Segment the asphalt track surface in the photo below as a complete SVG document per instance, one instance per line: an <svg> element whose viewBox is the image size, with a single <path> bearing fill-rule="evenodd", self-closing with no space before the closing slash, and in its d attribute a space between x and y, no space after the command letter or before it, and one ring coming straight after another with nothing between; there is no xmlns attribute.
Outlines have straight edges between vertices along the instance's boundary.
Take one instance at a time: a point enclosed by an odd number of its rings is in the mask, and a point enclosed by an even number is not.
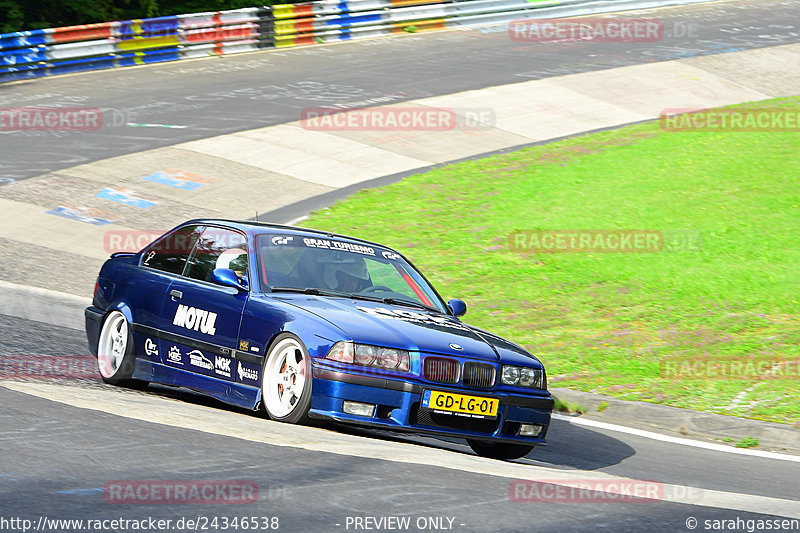
<svg viewBox="0 0 800 533"><path fill-rule="evenodd" d="M663 19L665 37L657 42L610 43L577 41L529 43L510 41L506 26L415 35L304 48L280 50L127 69L118 69L0 85L0 109L30 106L87 107L104 109L105 125L100 131L62 132L0 131L0 181L18 180L93 161L202 138L299 120L304 108L334 106L354 108L395 102L567 74L800 42L800 4L799 0L732 1L628 13L618 17Z"/></svg>
<svg viewBox="0 0 800 533"><path fill-rule="evenodd" d="M346 526L348 517L410 516L413 521L435 517L454 517L452 531L688 531L685 525L689 517L705 520L769 520L767 515L666 502L543 503L511 501L508 478L435 467L309 451L289 446L273 446L209 433L128 419L99 411L82 409L0 388L0 440L7 460L0 471L2 515L38 520L40 516L59 519L156 518L176 520L183 516L278 516L282 531L354 531ZM800 467L796 463L733 455L668 444L609 431L588 430L555 420L550 431L548 448L539 448L519 463L543 466L559 471L580 470L695 487L789 499L800 493ZM260 496L256 503L240 506L199 505L117 504L104 501L103 486L112 480L166 480L239 479L258 483ZM0 315L0 326L5 333L0 343L0 354L30 353L32 347L46 347L43 353L69 358L87 352L82 332ZM143 395L174 399L231 414L242 412L186 391L152 386L145 390L118 389L93 379L78 384L87 389L104 389L132 400ZM321 430L370 437L378 447L384 442L400 441L446 449L453 454L471 454L462 442L325 426ZM249 414L254 425L268 423L258 414ZM409 531L434 530L411 527Z"/></svg>
<svg viewBox="0 0 800 533"><path fill-rule="evenodd" d="M689 531L686 519L710 520L759 520L769 516L714 507L667 502L607 503L520 503L509 499L509 478L465 471L446 463L434 466L307 450L293 445L278 446L162 423L154 423L89 409L0 387L0 437L4 458L0 465L0 518L124 519L243 516L278 517L281 531L356 531L347 518L410 516L410 531L445 530L418 526L417 520L442 516L451 531ZM667 28L694 24L694 37L669 37L660 43L594 44L567 42L552 44L511 43L503 32L490 29L442 33L246 55L238 57L88 74L0 86L0 107L63 105L99 107L117 112L123 121L150 127L122 125L93 134L4 133L0 141L0 178L22 179L77 164L209 136L297 120L302 108L321 106L359 107L564 74L800 41L800 2L765 2L757 3L727 2L658 11ZM800 465L795 462L734 455L665 443L611 431L583 428L556 420L550 429L548 448L540 448L518 463L546 467L555 472L601 473L728 492L796 500L800 491ZM126 505L106 503L102 487L111 480L170 480L243 479L258 483L260 499L251 505ZM69 358L87 353L83 332L0 315L0 354L43 354ZM173 400L233 418L244 413L186 391L155 387L142 390L116 389L94 379L67 384L111 395L135 407L136 399ZM472 454L463 442L325 426L319 430L336 436L369 437L377 449L397 441L448 451L454 459ZM256 414L247 414L253 425L272 424ZM798 513L796 503L786 514Z"/></svg>

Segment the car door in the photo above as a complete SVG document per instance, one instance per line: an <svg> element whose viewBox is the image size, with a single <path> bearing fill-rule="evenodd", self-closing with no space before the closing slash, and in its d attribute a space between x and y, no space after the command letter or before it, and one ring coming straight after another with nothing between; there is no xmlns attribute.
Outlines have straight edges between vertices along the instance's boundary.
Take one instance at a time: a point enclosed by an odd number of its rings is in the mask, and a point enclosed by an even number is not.
<svg viewBox="0 0 800 533"><path fill-rule="evenodd" d="M237 345L242 313L248 298L248 291L220 285L213 282L212 273L217 268L230 268L241 275L245 286L249 286L247 267L247 247L245 234L231 229L214 226L207 226L198 240L187 262L182 277L173 281L167 292L163 305L164 330L167 334L162 336L163 360L166 365L227 381L235 381L235 363L233 357Z"/></svg>
<svg viewBox="0 0 800 533"><path fill-rule="evenodd" d="M192 250L204 227L197 225L181 227L159 238L142 253L140 266L134 280L126 284L127 290L126 301L131 308L134 321L132 327L137 356L159 364L163 359L163 351L159 337L164 326L163 313L164 300L171 284L181 276Z"/></svg>

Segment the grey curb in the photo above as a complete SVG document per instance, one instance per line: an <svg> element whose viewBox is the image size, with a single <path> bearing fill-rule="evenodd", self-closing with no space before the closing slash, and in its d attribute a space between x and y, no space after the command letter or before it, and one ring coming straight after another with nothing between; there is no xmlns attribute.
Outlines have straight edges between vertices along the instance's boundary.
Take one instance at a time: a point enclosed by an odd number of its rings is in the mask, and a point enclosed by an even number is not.
<svg viewBox="0 0 800 533"><path fill-rule="evenodd" d="M760 444L756 449L767 449L774 451L800 454L800 428L789 425L697 411L636 401L622 400L604 395L561 388L550 388L551 394L560 401L575 404L586 409L586 413L579 415L589 419L646 430L669 432L674 436L679 436L721 444L725 444L724 439L732 439L731 446L744 437L756 437ZM607 405L601 412L597 409L604 401Z"/></svg>
<svg viewBox="0 0 800 533"><path fill-rule="evenodd" d="M315 211L330 207L339 201L345 200L361 190L382 187L396 183L407 177L428 172L462 162L481 160L491 156L516 152L527 148L549 144L565 140L623 128L634 125L657 121L659 119L645 119L643 120L588 130L583 132L539 140L480 153L412 169L389 175L383 176L336 189L314 196L259 214L254 218L260 221L280 224L295 225L297 221L306 217Z"/></svg>
<svg viewBox="0 0 800 533"><path fill-rule="evenodd" d="M80 330L84 329L83 310L91 304L91 299L41 288L10 283L0 280L0 314Z"/></svg>

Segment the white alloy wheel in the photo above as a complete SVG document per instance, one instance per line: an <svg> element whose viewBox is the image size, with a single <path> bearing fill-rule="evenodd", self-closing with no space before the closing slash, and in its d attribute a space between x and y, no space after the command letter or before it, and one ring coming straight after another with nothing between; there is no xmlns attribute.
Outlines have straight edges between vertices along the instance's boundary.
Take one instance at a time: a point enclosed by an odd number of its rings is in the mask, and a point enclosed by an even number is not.
<svg viewBox="0 0 800 533"><path fill-rule="evenodd" d="M278 339L270 349L262 376L262 396L264 405L271 419L292 423L306 422L310 405L311 391L310 361L306 349L299 340L292 336L286 335Z"/></svg>
<svg viewBox="0 0 800 533"><path fill-rule="evenodd" d="M124 315L118 311L112 311L107 317L103 324L98 344L98 364L100 373L104 380L110 383L117 383L132 377L133 355L130 343L130 336L128 323Z"/></svg>

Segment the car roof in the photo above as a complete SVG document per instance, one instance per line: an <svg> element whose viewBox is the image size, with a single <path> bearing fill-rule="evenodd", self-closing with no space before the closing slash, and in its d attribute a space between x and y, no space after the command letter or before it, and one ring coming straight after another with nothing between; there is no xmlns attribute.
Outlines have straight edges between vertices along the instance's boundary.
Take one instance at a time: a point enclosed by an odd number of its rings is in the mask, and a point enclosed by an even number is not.
<svg viewBox="0 0 800 533"><path fill-rule="evenodd" d="M300 227L247 220L217 219L194 219L186 221L181 226L192 224L210 224L227 226L253 235L267 232L266 230L297 235L308 235L329 238L345 239L351 241L379 247L391 250L391 248L383 244L331 232Z"/></svg>

